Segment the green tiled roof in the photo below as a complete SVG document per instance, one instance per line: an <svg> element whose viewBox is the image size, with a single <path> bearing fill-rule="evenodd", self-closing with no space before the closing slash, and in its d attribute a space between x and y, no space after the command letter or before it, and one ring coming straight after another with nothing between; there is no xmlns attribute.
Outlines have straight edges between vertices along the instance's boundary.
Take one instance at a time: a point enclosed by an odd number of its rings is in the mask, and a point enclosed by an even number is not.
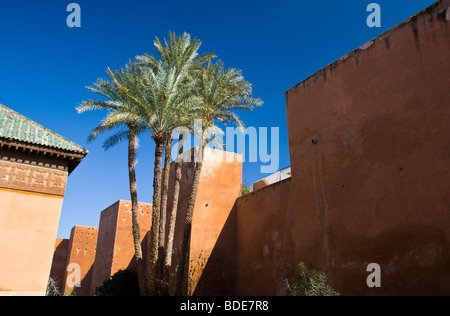
<svg viewBox="0 0 450 316"><path fill-rule="evenodd" d="M0 105L0 137L36 145L44 146L79 153L86 154L88 151L84 148L31 120L20 114L1 104Z"/></svg>

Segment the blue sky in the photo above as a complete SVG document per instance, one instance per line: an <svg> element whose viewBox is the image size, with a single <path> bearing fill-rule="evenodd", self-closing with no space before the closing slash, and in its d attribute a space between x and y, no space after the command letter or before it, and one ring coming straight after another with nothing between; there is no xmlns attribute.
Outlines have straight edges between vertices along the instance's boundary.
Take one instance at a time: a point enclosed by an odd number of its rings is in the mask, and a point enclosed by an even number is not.
<svg viewBox="0 0 450 316"><path fill-rule="evenodd" d="M255 96L264 99L264 106L250 113L239 113L248 127L280 127L280 169L290 165L286 123L285 91L334 61L435 2L431 0L350 0L296 1L236 0L219 1L87 0L0 0L0 102L52 130L89 149L90 153L69 178L58 233L58 238L68 238L73 225L98 226L101 211L119 199L129 199L126 144L121 144L107 152L101 148L102 139L86 145L87 135L105 114L97 111L78 116L74 108L83 101L96 96L84 88L104 76L107 67L120 68L130 59L147 52L154 53L153 41L155 37L164 38L170 29L178 34L187 32L203 41L201 52L215 52L227 67L241 69L246 79L253 84ZM148 136L140 140L139 162L137 167L139 200L151 203L153 174L153 145ZM73 1L81 6L81 28L69 28L66 23L67 15L66 8ZM366 23L367 15L366 8L373 1L381 6L381 28L369 28ZM243 171L244 183L250 184L266 176L260 173L260 163L245 163Z"/></svg>

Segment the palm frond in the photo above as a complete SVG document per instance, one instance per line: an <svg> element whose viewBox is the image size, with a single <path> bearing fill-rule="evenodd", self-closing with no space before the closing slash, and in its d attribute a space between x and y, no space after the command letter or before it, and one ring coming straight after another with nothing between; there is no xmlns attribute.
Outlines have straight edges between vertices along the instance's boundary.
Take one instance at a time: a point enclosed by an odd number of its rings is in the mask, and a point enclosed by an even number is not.
<svg viewBox="0 0 450 316"><path fill-rule="evenodd" d="M124 140L128 139L130 131L128 129L126 130L121 130L113 135L107 138L104 142L102 147L107 151Z"/></svg>

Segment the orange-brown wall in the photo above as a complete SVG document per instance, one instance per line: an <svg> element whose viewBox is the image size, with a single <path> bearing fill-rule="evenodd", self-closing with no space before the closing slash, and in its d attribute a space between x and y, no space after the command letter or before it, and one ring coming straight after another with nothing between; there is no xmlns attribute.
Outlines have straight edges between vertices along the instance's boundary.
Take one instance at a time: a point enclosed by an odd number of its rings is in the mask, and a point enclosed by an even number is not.
<svg viewBox="0 0 450 316"><path fill-rule="evenodd" d="M326 272L332 285L344 295L395 295L450 294L450 219L449 215L450 205L450 24L447 18L450 1L440 1L414 17L346 56L286 92L288 129L292 169L292 179L268 187L238 200L238 235L237 295L277 295L285 293L283 278L293 276L298 262L310 263ZM381 288L369 289L365 281L369 274L366 270L368 263L377 263L382 267Z"/></svg>
<svg viewBox="0 0 450 316"><path fill-rule="evenodd" d="M292 188L292 179L287 179L254 192L238 199L236 204L237 210L237 248L236 255L237 259L236 284L236 295L248 296L285 295L284 284L284 278L292 276L296 263L295 242L300 238L295 233L294 228L295 222L302 220L301 206L296 207L293 203Z"/></svg>
<svg viewBox="0 0 450 316"><path fill-rule="evenodd" d="M55 243L55 247L50 275L50 276L56 283L59 289L63 289L64 277L65 273L68 254L70 243L70 239L57 239Z"/></svg>
<svg viewBox="0 0 450 316"><path fill-rule="evenodd" d="M133 263L134 253L132 231L131 202L121 200L102 211L100 219L97 252L93 268L93 273L90 294L95 295L97 288L102 286L105 281L110 279L111 276L120 270L124 270L128 268L133 269L134 267ZM139 203L139 221L141 233L141 240L144 246L147 243L144 240L151 225L151 214L152 208L151 204ZM143 245L143 251L145 256L145 248Z"/></svg>
<svg viewBox="0 0 450 316"><path fill-rule="evenodd" d="M114 246L116 230L118 218L118 213L117 211L119 207L120 201L119 201L102 211L100 215L99 226L99 231L98 235L96 257L93 266L93 273L91 283L91 288L90 295L94 295L96 292L96 288L102 286L104 281L108 280L112 274L111 271L114 253Z"/></svg>
<svg viewBox="0 0 450 316"><path fill-rule="evenodd" d="M270 183L265 179L263 179L258 181L253 184L253 191L257 191L261 189L270 185Z"/></svg>
<svg viewBox="0 0 450 316"><path fill-rule="evenodd" d="M235 217L233 213L236 199L241 196L242 188L242 163L238 155L217 150L206 149L197 197L192 224L192 232L190 244L190 251L189 282L191 294L221 295L226 293L235 286L233 278L235 269L235 230L229 230L233 228L233 221ZM215 267L203 274L204 270L208 269L208 265ZM229 155L228 159L223 157Z"/></svg>
<svg viewBox="0 0 450 316"><path fill-rule="evenodd" d="M89 295L91 285L92 273L92 267L95 259L96 253L98 232L98 228L94 227L80 226L76 226L72 229L69 244L67 260L65 266L65 272L61 292L67 294L71 293L74 290L78 296L85 296ZM68 284L67 279L71 280L75 272L78 273L71 269L67 270L72 264L76 264L79 268L80 286L72 287Z"/></svg>
<svg viewBox="0 0 450 316"><path fill-rule="evenodd" d="M118 212L118 219L115 243L114 258L111 271L112 275L118 271L128 268L133 269L135 268L135 264L133 260L135 252L132 234L132 226L131 201L120 201L120 206ZM146 243L144 239L150 229L151 225L152 205L145 203L139 203L139 219L141 242L144 246ZM146 248L142 245L143 256L146 256Z"/></svg>
<svg viewBox="0 0 450 316"><path fill-rule="evenodd" d="M207 148L205 154L193 217L190 247L189 281L186 288L191 294L200 295L219 295L234 292L235 252L236 237L235 232L235 211L234 207L236 199L241 195L242 177L242 159L235 154ZM176 267L178 263L178 255L181 250L181 246L188 202L192 186L194 167L193 163L183 163L180 199L174 241L174 250L172 267ZM170 178L168 201L172 201L174 176L174 164L172 164L172 172ZM175 273L173 269L171 280L175 281ZM167 218L167 227L169 227L170 214ZM168 214L171 210L171 203L169 203Z"/></svg>
<svg viewBox="0 0 450 316"><path fill-rule="evenodd" d="M0 212L0 258L0 295L45 295L51 268L53 254L63 197L53 195L27 192L16 190L0 189L0 199L1 203Z"/></svg>

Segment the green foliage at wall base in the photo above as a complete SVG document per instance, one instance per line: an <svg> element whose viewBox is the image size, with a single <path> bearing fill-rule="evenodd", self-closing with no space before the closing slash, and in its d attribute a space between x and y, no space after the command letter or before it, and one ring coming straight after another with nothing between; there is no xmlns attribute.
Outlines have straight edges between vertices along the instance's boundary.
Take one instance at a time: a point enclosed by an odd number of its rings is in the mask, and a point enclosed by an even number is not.
<svg viewBox="0 0 450 316"><path fill-rule="evenodd" d="M127 270L121 270L116 273L112 276L110 280L104 282L103 286L98 289L98 296L140 296L140 292L137 274L133 271Z"/></svg>
<svg viewBox="0 0 450 316"><path fill-rule="evenodd" d="M296 280L292 282L285 278L285 283L288 290L292 296L340 296L340 293L334 290L331 286L327 284L327 279L325 273L319 270L315 270L313 266L308 266L302 262L298 266L300 271L296 278Z"/></svg>

